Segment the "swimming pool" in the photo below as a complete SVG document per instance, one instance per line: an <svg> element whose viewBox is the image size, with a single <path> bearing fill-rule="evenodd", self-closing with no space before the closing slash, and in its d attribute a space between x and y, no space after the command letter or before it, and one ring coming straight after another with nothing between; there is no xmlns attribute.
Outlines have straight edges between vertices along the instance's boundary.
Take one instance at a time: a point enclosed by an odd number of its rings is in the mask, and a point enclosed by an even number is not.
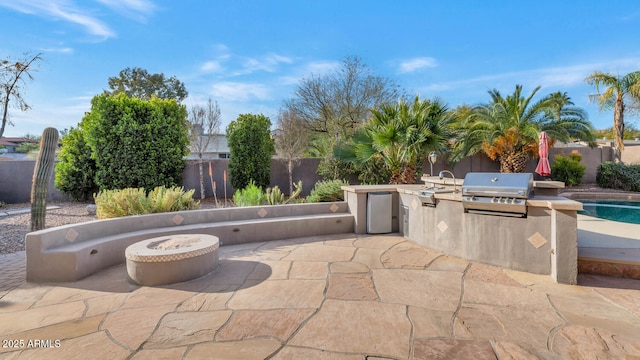
<svg viewBox="0 0 640 360"><path fill-rule="evenodd" d="M601 199L575 199L583 204L583 210L577 213L595 217L604 219L629 223L640 224L640 201L605 200Z"/></svg>

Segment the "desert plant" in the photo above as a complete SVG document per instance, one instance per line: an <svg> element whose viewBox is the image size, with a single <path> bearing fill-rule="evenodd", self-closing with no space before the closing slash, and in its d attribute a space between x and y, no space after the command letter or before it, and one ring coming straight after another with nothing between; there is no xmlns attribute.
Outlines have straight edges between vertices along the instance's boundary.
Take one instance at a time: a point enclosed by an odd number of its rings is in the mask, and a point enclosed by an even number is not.
<svg viewBox="0 0 640 360"><path fill-rule="evenodd" d="M316 183L310 194L306 199L306 202L325 202L344 201L344 192L340 187L349 185L348 181L342 180L330 180L326 181L320 181Z"/></svg>
<svg viewBox="0 0 640 360"><path fill-rule="evenodd" d="M289 198L285 199L285 196L277 185L272 188L267 188L265 195L268 204L271 205L283 204L287 204L295 200L302 190L302 181L300 181L296 184L293 185L295 189Z"/></svg>
<svg viewBox="0 0 640 360"><path fill-rule="evenodd" d="M580 164L582 156L579 152L574 151L569 155L567 156L560 154L555 157L555 161L551 169L551 179L564 182L566 185L571 186L579 185L584 177L586 169L585 165Z"/></svg>
<svg viewBox="0 0 640 360"><path fill-rule="evenodd" d="M119 190L104 190L95 195L96 210L96 214L99 219L136 215L197 209L200 203L193 199L194 190L190 190L186 192L180 187L164 188L166 187L158 187L147 194L143 188L127 188Z"/></svg>
<svg viewBox="0 0 640 360"><path fill-rule="evenodd" d="M265 195L260 187L256 186L253 180L250 180L249 184L244 188L236 191L233 197L233 201L235 205L240 207L247 206L256 206L265 204L266 199Z"/></svg>
<svg viewBox="0 0 640 360"><path fill-rule="evenodd" d="M54 128L49 127L44 129L41 141L40 148L36 162L32 183L31 198L31 231L37 231L45 228L46 205L46 201L49 184L55 167L55 152L57 148L58 140L58 131Z"/></svg>
<svg viewBox="0 0 640 360"><path fill-rule="evenodd" d="M603 162L597 167L596 181L597 185L603 188L608 188L627 191L640 191L640 165L626 165L622 163L607 162Z"/></svg>

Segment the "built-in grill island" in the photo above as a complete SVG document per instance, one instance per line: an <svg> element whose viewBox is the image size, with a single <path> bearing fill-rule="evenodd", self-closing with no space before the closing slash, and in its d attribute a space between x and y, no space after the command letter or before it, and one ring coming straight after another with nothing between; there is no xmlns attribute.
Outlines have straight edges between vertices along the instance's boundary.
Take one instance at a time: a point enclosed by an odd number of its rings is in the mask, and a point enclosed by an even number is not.
<svg viewBox="0 0 640 360"><path fill-rule="evenodd" d="M554 188L560 188L556 181L533 181L533 174L514 174L469 172L457 179L450 173L448 177L427 175L423 176L424 184L398 185L352 185L343 187L349 208L354 217L354 232L367 233L367 203L368 193L381 191L392 192L392 231L397 232L416 244L445 255L519 271L549 275L557 282L571 284L577 283L577 211L583 208L581 203L557 195Z"/></svg>
<svg viewBox="0 0 640 360"><path fill-rule="evenodd" d="M492 215L519 217L526 217L527 213L527 199L533 195L533 175L530 173L495 173L479 172L475 173L471 172L466 174L462 188L462 203L465 212Z"/></svg>

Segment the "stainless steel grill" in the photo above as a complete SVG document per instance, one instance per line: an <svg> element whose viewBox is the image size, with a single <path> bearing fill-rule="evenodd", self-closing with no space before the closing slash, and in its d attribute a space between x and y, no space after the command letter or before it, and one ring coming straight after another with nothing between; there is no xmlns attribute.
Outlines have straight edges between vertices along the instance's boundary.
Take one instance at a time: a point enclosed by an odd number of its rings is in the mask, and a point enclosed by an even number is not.
<svg viewBox="0 0 640 360"><path fill-rule="evenodd" d="M465 212L504 216L525 217L527 212L526 200L532 195L533 185L533 175L530 173L467 173L462 188L462 202Z"/></svg>

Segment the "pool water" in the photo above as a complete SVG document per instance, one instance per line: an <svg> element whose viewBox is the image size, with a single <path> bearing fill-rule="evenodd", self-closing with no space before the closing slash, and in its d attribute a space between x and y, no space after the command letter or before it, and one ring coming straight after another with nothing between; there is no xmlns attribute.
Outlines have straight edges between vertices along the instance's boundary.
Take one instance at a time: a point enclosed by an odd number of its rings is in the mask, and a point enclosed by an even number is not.
<svg viewBox="0 0 640 360"><path fill-rule="evenodd" d="M636 224L640 224L640 201L603 200L579 199L579 202L583 203L583 210L577 213L595 217L604 219Z"/></svg>

